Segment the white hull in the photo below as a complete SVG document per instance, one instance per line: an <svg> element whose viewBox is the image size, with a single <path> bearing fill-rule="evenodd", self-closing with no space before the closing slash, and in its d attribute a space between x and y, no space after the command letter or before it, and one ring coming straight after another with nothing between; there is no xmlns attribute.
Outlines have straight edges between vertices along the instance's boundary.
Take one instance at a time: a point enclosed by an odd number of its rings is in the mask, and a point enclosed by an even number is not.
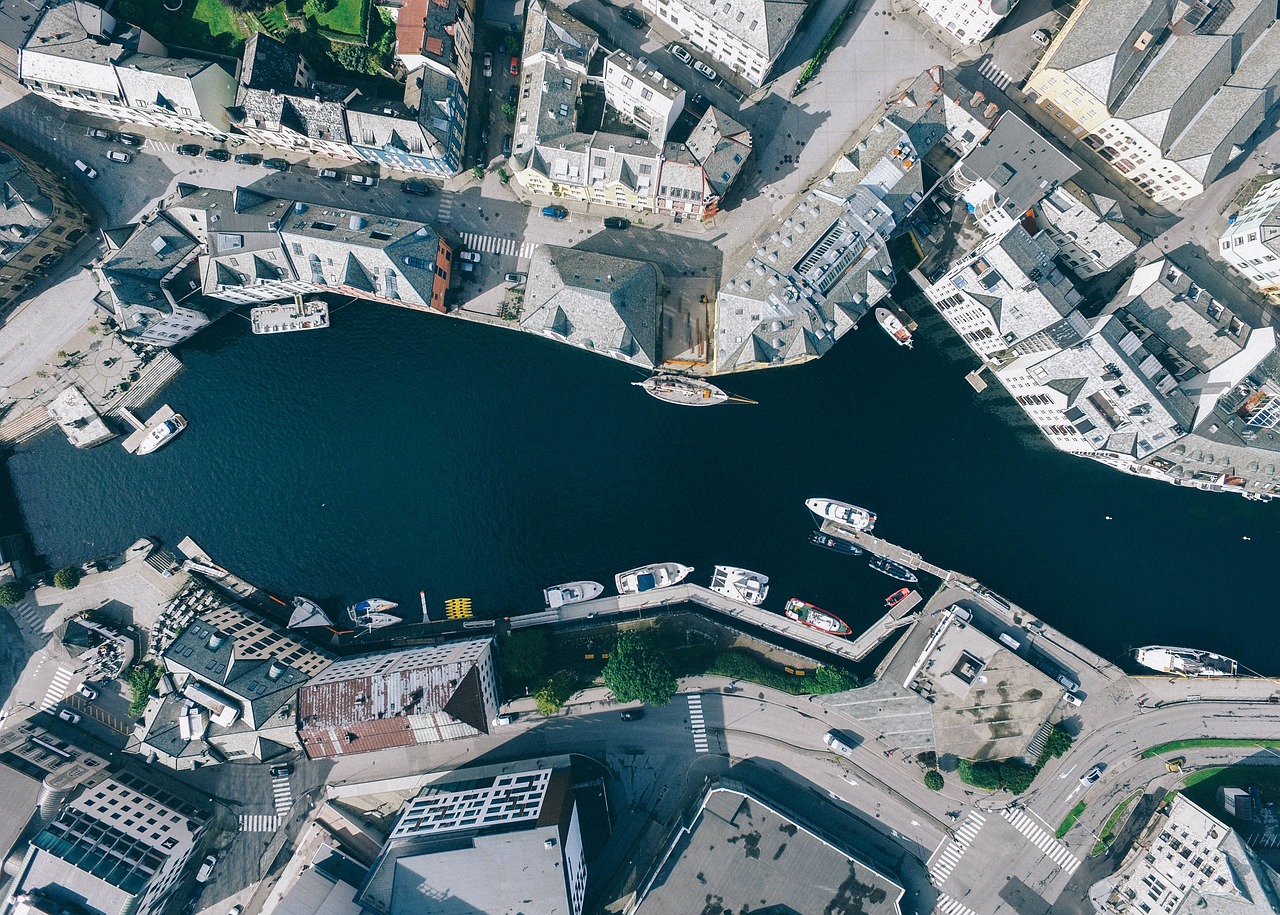
<svg viewBox="0 0 1280 915"><path fill-rule="evenodd" d="M868 510L850 504L828 499L808 499L805 504L808 509L820 518L832 521L844 527L857 531L872 531L876 520L876 515Z"/></svg>
<svg viewBox="0 0 1280 915"><path fill-rule="evenodd" d="M675 563L660 563L623 572L615 576L615 584L619 594L638 593L672 586L682 581L692 572L694 568Z"/></svg>
<svg viewBox="0 0 1280 915"><path fill-rule="evenodd" d="M544 589L544 596L548 607L553 609L568 604L577 603L593 599L603 594L604 586L598 582L588 581L575 581L551 587Z"/></svg>
<svg viewBox="0 0 1280 915"><path fill-rule="evenodd" d="M900 345L910 348L913 344L913 339L911 334L893 312L886 308L880 307L875 310L875 318L882 328Z"/></svg>
<svg viewBox="0 0 1280 915"><path fill-rule="evenodd" d="M354 625L372 630L382 628L403 622L402 618L391 614L386 611L396 608L398 604L382 599L370 599L351 606L347 611L348 616Z"/></svg>
<svg viewBox="0 0 1280 915"><path fill-rule="evenodd" d="M713 591L750 606L761 606L768 595L768 576L738 567L716 566L710 586Z"/></svg>
<svg viewBox="0 0 1280 915"><path fill-rule="evenodd" d="M154 452L169 442L184 430L187 426L187 422L181 414L174 414L171 418L158 423L150 428L139 445L136 452L139 455L144 455Z"/></svg>
<svg viewBox="0 0 1280 915"><path fill-rule="evenodd" d="M1236 677L1238 665L1235 660L1210 652L1198 650L1165 646L1147 646L1135 650L1135 660L1141 665L1157 672L1185 677Z"/></svg>
<svg viewBox="0 0 1280 915"><path fill-rule="evenodd" d="M316 603L306 598L298 596L293 599L293 612L288 623L288 628L332 627L332 621Z"/></svg>

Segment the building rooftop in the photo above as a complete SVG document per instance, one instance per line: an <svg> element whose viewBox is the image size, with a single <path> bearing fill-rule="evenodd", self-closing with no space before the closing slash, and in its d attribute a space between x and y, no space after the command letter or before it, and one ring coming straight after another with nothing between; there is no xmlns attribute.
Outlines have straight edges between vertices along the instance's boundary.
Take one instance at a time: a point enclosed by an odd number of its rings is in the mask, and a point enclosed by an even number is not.
<svg viewBox="0 0 1280 915"><path fill-rule="evenodd" d="M1144 57L1154 51L1152 38L1140 41L1144 33L1158 33L1168 24L1167 3L1163 0L1090 0L1080 6L1043 57L1040 67L1050 67L1064 71L1085 89L1105 104L1110 104ZM1143 50L1136 49L1141 43Z"/></svg>
<svg viewBox="0 0 1280 915"><path fill-rule="evenodd" d="M966 175L984 180L995 190L1000 207L1016 222L1029 209L1080 171L1079 166L1060 152L1039 132L1013 113L1006 111L999 118L989 135L962 159L959 169Z"/></svg>
<svg viewBox="0 0 1280 915"><path fill-rule="evenodd" d="M803 17L806 5L802 0L681 0L682 4L706 20L713 23L744 45L757 51L770 61L780 55Z"/></svg>

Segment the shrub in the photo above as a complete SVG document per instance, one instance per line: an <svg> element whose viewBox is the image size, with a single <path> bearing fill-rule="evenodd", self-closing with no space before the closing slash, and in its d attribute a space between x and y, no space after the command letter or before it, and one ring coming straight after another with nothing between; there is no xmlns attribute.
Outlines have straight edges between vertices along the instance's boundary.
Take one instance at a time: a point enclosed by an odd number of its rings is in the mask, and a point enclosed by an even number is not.
<svg viewBox="0 0 1280 915"><path fill-rule="evenodd" d="M484 166L478 165L473 168L472 173L474 180L483 180L485 173Z"/></svg>
<svg viewBox="0 0 1280 915"><path fill-rule="evenodd" d="M843 669L838 667L824 665L818 668L810 679L805 682L806 692L820 695L841 692L858 687L858 682L857 678Z"/></svg>
<svg viewBox="0 0 1280 915"><path fill-rule="evenodd" d="M1000 767L998 763L991 761L974 762L964 759L959 759L957 767L957 773L962 781L973 786L994 791L1001 787Z"/></svg>
<svg viewBox="0 0 1280 915"><path fill-rule="evenodd" d="M54 585L58 588L64 590L71 590L77 587L81 580L81 573L78 567L72 566L67 566L57 571L54 576Z"/></svg>
<svg viewBox="0 0 1280 915"><path fill-rule="evenodd" d="M140 716L145 710L150 695L157 685L162 675L162 671L154 665L146 663L133 666L125 676L131 692L131 703L129 707L129 714L133 717Z"/></svg>
<svg viewBox="0 0 1280 915"><path fill-rule="evenodd" d="M924 784L929 790L936 791L940 791L944 785L944 779L941 773L935 769L926 772L923 779Z"/></svg>
<svg viewBox="0 0 1280 915"><path fill-rule="evenodd" d="M545 685L534 694L535 701L538 712L546 717L556 714L577 689L577 677L570 671L560 671L549 678Z"/></svg>
<svg viewBox="0 0 1280 915"><path fill-rule="evenodd" d="M1062 756L1068 751L1072 744L1072 737L1056 723L1052 729L1046 742L1044 750L1041 756L1042 760L1052 757L1057 758Z"/></svg>
<svg viewBox="0 0 1280 915"><path fill-rule="evenodd" d="M22 600L25 594L25 590L22 585L15 581L7 581L0 585L0 607L12 607Z"/></svg>
<svg viewBox="0 0 1280 915"><path fill-rule="evenodd" d="M999 768L999 775L1002 786L1008 791L1018 795L1029 788L1038 772L1038 768L1016 759L1001 761Z"/></svg>
<svg viewBox="0 0 1280 915"><path fill-rule="evenodd" d="M646 632L626 632L621 635L602 673L604 682L619 702L641 701L660 706L668 703L677 690L677 683L667 658L652 635Z"/></svg>

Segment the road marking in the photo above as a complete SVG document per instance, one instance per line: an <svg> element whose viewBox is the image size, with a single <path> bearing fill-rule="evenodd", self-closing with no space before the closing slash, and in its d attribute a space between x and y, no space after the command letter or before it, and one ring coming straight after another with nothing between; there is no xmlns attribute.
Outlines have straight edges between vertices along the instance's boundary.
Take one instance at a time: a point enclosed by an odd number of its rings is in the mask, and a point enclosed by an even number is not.
<svg viewBox="0 0 1280 915"><path fill-rule="evenodd" d="M955 832L950 840L944 840L937 853L937 857L928 872L935 886L941 886L954 870L985 822L985 817L973 810L966 818L963 824Z"/></svg>
<svg viewBox="0 0 1280 915"><path fill-rule="evenodd" d="M1031 841L1033 845L1070 876L1082 863L1063 843L1032 820L1024 811L1005 808L1000 814Z"/></svg>
<svg viewBox="0 0 1280 915"><path fill-rule="evenodd" d="M240 814L239 819L239 832L275 832L279 827L281 818L277 815L247 814Z"/></svg>
<svg viewBox="0 0 1280 915"><path fill-rule="evenodd" d="M291 778L286 775L272 778L272 783L274 808L277 817L283 818L288 812L292 806L293 801L291 787Z"/></svg>
<svg viewBox="0 0 1280 915"><path fill-rule="evenodd" d="M1013 77L994 64L989 57L979 66L979 72L991 82L998 90L1004 91L1014 81Z"/></svg>
<svg viewBox="0 0 1280 915"><path fill-rule="evenodd" d="M709 748L702 708L701 695L688 695L689 718L696 753L709 753Z"/></svg>
<svg viewBox="0 0 1280 915"><path fill-rule="evenodd" d="M937 902L936 911L942 913L942 915L979 915L974 910L970 909L951 897L944 893L939 893Z"/></svg>
<svg viewBox="0 0 1280 915"><path fill-rule="evenodd" d="M463 232L461 236L467 249L487 253L528 258L531 254L534 247L532 243L518 239L511 239Z"/></svg>
<svg viewBox="0 0 1280 915"><path fill-rule="evenodd" d="M450 191L444 191L442 190L440 194L440 200L437 213L437 222L441 224L448 224L451 220L452 214L454 193Z"/></svg>
<svg viewBox="0 0 1280 915"><path fill-rule="evenodd" d="M40 711L48 711L64 699L67 694L67 687L74 676L74 672L60 666L52 680L40 705Z"/></svg>
<svg viewBox="0 0 1280 915"><path fill-rule="evenodd" d="M153 139L145 139L143 147L163 152L174 153L179 144L172 142L160 141Z"/></svg>
<svg viewBox="0 0 1280 915"><path fill-rule="evenodd" d="M126 736L130 735L133 730L132 724L119 718L106 710L92 704L77 693L73 693L65 698L65 704L79 712Z"/></svg>
<svg viewBox="0 0 1280 915"><path fill-rule="evenodd" d="M44 618L39 614L38 610L32 602L32 598L28 595L16 605L10 608L10 612L14 615L19 625L25 623L29 629L35 632L39 632L44 624Z"/></svg>

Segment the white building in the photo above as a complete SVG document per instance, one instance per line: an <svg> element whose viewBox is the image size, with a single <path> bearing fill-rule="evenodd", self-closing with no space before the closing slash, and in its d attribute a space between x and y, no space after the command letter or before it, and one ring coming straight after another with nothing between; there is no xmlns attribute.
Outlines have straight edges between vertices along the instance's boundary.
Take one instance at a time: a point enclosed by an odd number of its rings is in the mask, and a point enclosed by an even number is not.
<svg viewBox="0 0 1280 915"><path fill-rule="evenodd" d="M671 82L657 70L639 64L634 57L620 50L606 56L604 64L604 81L606 97L611 107L648 133L650 141L659 144L665 140L671 126L682 112L685 101L685 92L681 87Z"/></svg>
<svg viewBox="0 0 1280 915"><path fill-rule="evenodd" d="M1016 4L1017 0L912 0L918 9L942 31L949 36L954 44L961 47L975 44L987 38L996 27Z"/></svg>
<svg viewBox="0 0 1280 915"><path fill-rule="evenodd" d="M704 50L720 64L754 87L762 86L769 77L772 66L785 49L804 15L806 4L800 0L642 0L643 7L685 37L690 43Z"/></svg>
<svg viewBox="0 0 1280 915"><path fill-rule="evenodd" d="M1280 181L1272 181L1258 190L1220 237L1219 244L1221 258L1245 277L1259 292L1273 296L1280 294Z"/></svg>
<svg viewBox="0 0 1280 915"><path fill-rule="evenodd" d="M1035 209L1036 222L1058 246L1061 260L1078 277L1086 279L1106 273L1136 252L1140 239L1136 232L1124 224L1122 215L1114 200L1086 192L1073 182L1067 182L1044 198Z"/></svg>

